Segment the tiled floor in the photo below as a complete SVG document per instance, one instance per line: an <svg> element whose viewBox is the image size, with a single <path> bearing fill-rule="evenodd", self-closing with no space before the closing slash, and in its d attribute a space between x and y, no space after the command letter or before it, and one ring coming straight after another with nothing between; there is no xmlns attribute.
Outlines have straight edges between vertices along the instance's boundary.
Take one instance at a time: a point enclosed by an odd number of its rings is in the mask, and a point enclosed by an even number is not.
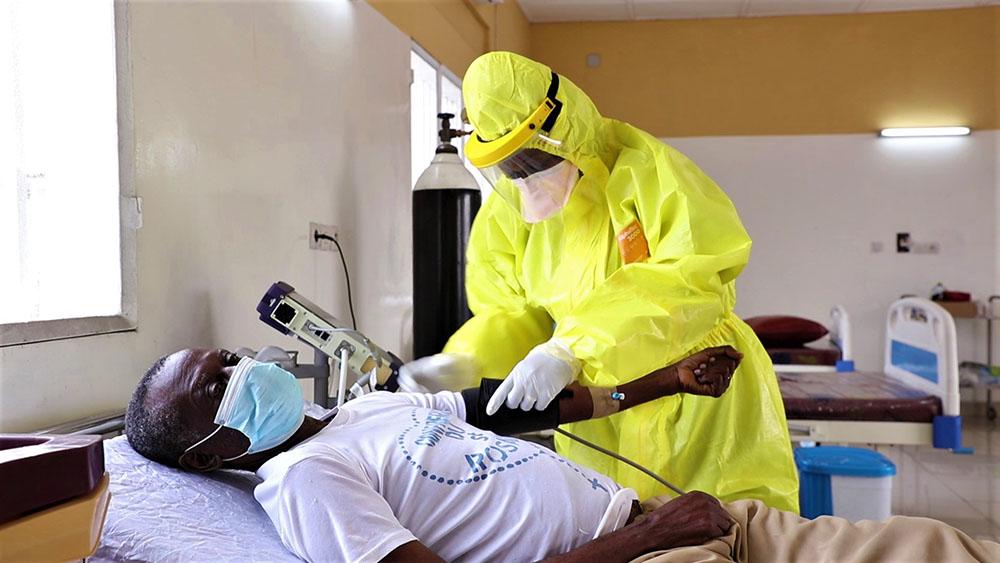
<svg viewBox="0 0 1000 563"><path fill-rule="evenodd" d="M1000 426L989 422L985 417L966 417L963 421L963 439L966 446L976 448L973 455L962 455L927 447L899 446L876 448L896 464L897 472L893 489L893 514L930 517L947 522L976 538L1000 541Z"/></svg>

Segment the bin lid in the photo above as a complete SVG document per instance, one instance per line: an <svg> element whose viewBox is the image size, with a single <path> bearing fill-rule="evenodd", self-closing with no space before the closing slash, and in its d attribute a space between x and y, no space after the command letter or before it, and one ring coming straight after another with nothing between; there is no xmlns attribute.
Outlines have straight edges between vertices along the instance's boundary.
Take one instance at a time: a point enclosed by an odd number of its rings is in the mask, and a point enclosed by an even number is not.
<svg viewBox="0 0 1000 563"><path fill-rule="evenodd" d="M892 476L896 474L896 467L892 462L880 453L868 449L836 446L820 446L818 447L796 448L794 452L796 463L800 471L829 475L864 477L879 477Z"/></svg>

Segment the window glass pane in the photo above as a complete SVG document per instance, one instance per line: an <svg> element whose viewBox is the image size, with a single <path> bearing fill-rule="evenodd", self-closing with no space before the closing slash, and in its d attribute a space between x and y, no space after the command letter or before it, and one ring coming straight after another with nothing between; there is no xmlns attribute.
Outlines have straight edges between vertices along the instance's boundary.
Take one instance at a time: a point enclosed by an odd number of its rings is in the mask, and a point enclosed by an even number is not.
<svg viewBox="0 0 1000 563"><path fill-rule="evenodd" d="M462 105L462 95L460 85L456 84L447 75L442 75L441 84L441 111L450 113L456 116L456 120L452 120L453 128L457 125L461 115Z"/></svg>
<svg viewBox="0 0 1000 563"><path fill-rule="evenodd" d="M5 274L0 275L0 294L11 297L0 310L0 323L115 315L121 313L121 274L119 232L119 184L114 6L112 1L82 2L71 0L14 0L0 3L0 260ZM53 48L58 45L72 45L71 49Z"/></svg>
<svg viewBox="0 0 1000 563"><path fill-rule="evenodd" d="M411 51L412 82L410 88L411 112L411 188L422 172L429 166L434 155L436 144L438 103L437 98L437 70L415 51Z"/></svg>

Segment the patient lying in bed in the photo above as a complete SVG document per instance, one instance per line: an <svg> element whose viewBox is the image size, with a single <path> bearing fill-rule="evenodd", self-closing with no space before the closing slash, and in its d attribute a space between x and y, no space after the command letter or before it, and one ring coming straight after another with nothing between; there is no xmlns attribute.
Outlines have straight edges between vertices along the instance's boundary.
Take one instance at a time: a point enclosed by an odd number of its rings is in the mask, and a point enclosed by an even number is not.
<svg viewBox="0 0 1000 563"><path fill-rule="evenodd" d="M161 359L144 375L129 406L125 430L134 449L150 459L196 472L227 468L255 471L263 480L254 493L290 550L304 559L316 561L508 560L523 561L544 559L624 561L662 549L667 560L776 558L843 559L859 554L872 558L943 560L958 557L985 559L1000 557L1000 545L976 542L947 526L930 520L897 518L887 524L852 525L836 518L807 521L748 500L723 506L711 496L696 492L639 508L633 491L530 442L502 436L610 413L678 392L718 396L725 391L741 357L734 349L710 349L613 390L572 387L544 411L504 411L487 418L484 407L496 385L486 380L479 389L431 394L375 393L350 402L325 421L307 417L288 440L268 450L245 455L250 442L242 432L213 424L238 358L223 350L185 350ZM920 527L919 536L900 541L900 534Z"/></svg>

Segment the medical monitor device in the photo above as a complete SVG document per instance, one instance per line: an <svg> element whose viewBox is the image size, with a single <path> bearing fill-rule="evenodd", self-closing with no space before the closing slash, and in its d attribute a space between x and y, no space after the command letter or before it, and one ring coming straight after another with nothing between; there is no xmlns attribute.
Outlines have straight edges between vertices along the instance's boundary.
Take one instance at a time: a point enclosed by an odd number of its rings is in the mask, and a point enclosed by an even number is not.
<svg viewBox="0 0 1000 563"><path fill-rule="evenodd" d="M350 372L358 382L352 389L352 393L362 386L367 386L371 389L394 391L398 388L397 378L402 362L399 358L383 349L363 335L296 292L293 286L279 280L270 287L257 306L260 320L284 334L295 337L320 352L340 361L341 380L338 390L338 403L342 403L345 394L343 388L346 372Z"/></svg>

